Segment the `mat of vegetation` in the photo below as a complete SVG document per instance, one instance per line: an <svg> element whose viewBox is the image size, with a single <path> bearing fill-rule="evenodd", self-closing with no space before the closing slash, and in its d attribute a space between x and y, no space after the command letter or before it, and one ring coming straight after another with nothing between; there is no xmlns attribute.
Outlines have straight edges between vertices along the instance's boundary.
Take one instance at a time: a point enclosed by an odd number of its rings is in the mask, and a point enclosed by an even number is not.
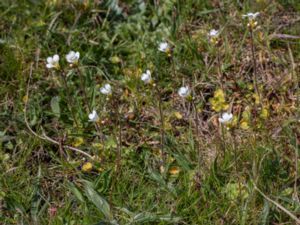
<svg viewBox="0 0 300 225"><path fill-rule="evenodd" d="M0 224L44 225L159 224L245 224L300 224L299 178L300 125L300 1L294 0L125 0L0 0L0 220Z"/></svg>

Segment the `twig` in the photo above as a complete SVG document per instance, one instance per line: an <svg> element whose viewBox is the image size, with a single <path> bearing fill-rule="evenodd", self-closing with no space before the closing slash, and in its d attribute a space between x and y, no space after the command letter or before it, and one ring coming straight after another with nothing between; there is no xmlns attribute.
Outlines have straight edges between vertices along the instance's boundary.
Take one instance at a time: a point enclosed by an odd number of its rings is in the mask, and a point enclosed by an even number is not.
<svg viewBox="0 0 300 225"><path fill-rule="evenodd" d="M27 115L27 110L29 98L29 92L30 82L32 77L33 67L33 63L31 63L30 70L29 78L27 83L26 92L27 100L25 101L24 108L24 118L26 126L31 133L35 136L42 140L47 141L53 144L60 146L60 143L51 138L46 135L44 131L43 130L43 135L40 135L34 131L33 131L28 122ZM91 159L93 159L93 157L87 153L77 148L70 146L66 145L62 145L63 148L71 150L76 152L82 154Z"/></svg>

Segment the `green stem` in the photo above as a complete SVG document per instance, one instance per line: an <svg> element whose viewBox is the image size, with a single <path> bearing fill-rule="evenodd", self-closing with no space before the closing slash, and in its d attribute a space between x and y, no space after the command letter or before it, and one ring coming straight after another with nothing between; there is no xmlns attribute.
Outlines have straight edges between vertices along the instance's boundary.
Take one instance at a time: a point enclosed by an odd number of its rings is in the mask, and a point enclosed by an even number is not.
<svg viewBox="0 0 300 225"><path fill-rule="evenodd" d="M199 175L201 171L201 161L202 163L201 156L201 151L198 138L199 138L199 120L197 108L195 102L193 98L192 103L194 109L195 115L195 129L196 133L195 138L195 146L197 150L198 155L198 159Z"/></svg>
<svg viewBox="0 0 300 225"><path fill-rule="evenodd" d="M61 73L60 73L65 87L68 100L70 104L68 104L69 108L70 112L71 111L73 119L75 123L77 128L79 128L79 126L78 122L76 118L75 111L74 113L72 106L71 108L70 103L73 107L74 106L74 102L72 97L71 96L70 90L67 82L66 75L63 69L61 69Z"/></svg>
<svg viewBox="0 0 300 225"><path fill-rule="evenodd" d="M166 165L166 153L164 148L165 142L165 129L164 116L163 112L162 105L161 93L158 87L156 86L155 85L155 89L157 93L158 98L158 102L160 118L160 126L161 144L161 150L162 158L164 166Z"/></svg>
<svg viewBox="0 0 300 225"><path fill-rule="evenodd" d="M84 77L79 67L77 66L76 65L76 69L80 79L80 87L82 94L83 92L84 98L84 103L87 111L91 112L92 110L89 104L89 102L85 87L85 82Z"/></svg>
<svg viewBox="0 0 300 225"><path fill-rule="evenodd" d="M221 58L220 49L218 49L217 59L218 63L218 68L219 78L222 91L223 89L224 91L223 86L223 77L221 63Z"/></svg>
<svg viewBox="0 0 300 225"><path fill-rule="evenodd" d="M254 87L257 95L258 95L259 101L260 103L261 95L260 97L260 92L258 87L257 70L257 65L255 55L255 54L254 37L252 28L250 28L251 44L251 48L252 58L253 66L254 82Z"/></svg>

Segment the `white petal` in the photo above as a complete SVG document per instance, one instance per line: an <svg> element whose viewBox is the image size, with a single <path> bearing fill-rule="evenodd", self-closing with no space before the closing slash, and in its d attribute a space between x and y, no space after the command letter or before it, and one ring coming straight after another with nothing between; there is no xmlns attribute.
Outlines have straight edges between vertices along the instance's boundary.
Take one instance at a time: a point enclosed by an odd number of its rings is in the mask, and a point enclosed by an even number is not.
<svg viewBox="0 0 300 225"><path fill-rule="evenodd" d="M111 90L111 85L109 84L105 84L105 86L104 86L107 91L110 92Z"/></svg>
<svg viewBox="0 0 300 225"><path fill-rule="evenodd" d="M56 62L60 61L59 60L59 55L55 54L53 57L53 61Z"/></svg>
<svg viewBox="0 0 300 225"><path fill-rule="evenodd" d="M49 63L53 63L53 58L51 57L47 57L47 62Z"/></svg>

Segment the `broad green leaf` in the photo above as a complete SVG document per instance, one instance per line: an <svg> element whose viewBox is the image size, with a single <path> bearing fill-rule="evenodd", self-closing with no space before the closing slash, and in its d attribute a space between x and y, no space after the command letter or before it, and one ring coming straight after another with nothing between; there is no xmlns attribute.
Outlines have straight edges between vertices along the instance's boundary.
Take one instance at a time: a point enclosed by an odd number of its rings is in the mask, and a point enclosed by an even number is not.
<svg viewBox="0 0 300 225"><path fill-rule="evenodd" d="M268 218L270 210L269 202L266 200L264 200L264 205L263 209L260 214L260 223L258 224L264 225L269 224L268 222Z"/></svg>
<svg viewBox="0 0 300 225"><path fill-rule="evenodd" d="M51 101L51 107L52 111L55 115L55 116L59 117L60 115L60 105L59 107L60 97L58 96L56 96L52 98Z"/></svg>
<svg viewBox="0 0 300 225"><path fill-rule="evenodd" d="M85 203L84 198L82 194L78 189L73 183L69 183L68 187L75 196L79 201L84 203L84 201Z"/></svg>
<svg viewBox="0 0 300 225"><path fill-rule="evenodd" d="M91 202L97 207L99 211L103 213L107 220L111 221L113 220L111 212L110 207L106 200L99 195L94 189L90 183L85 183L85 191L86 195Z"/></svg>

